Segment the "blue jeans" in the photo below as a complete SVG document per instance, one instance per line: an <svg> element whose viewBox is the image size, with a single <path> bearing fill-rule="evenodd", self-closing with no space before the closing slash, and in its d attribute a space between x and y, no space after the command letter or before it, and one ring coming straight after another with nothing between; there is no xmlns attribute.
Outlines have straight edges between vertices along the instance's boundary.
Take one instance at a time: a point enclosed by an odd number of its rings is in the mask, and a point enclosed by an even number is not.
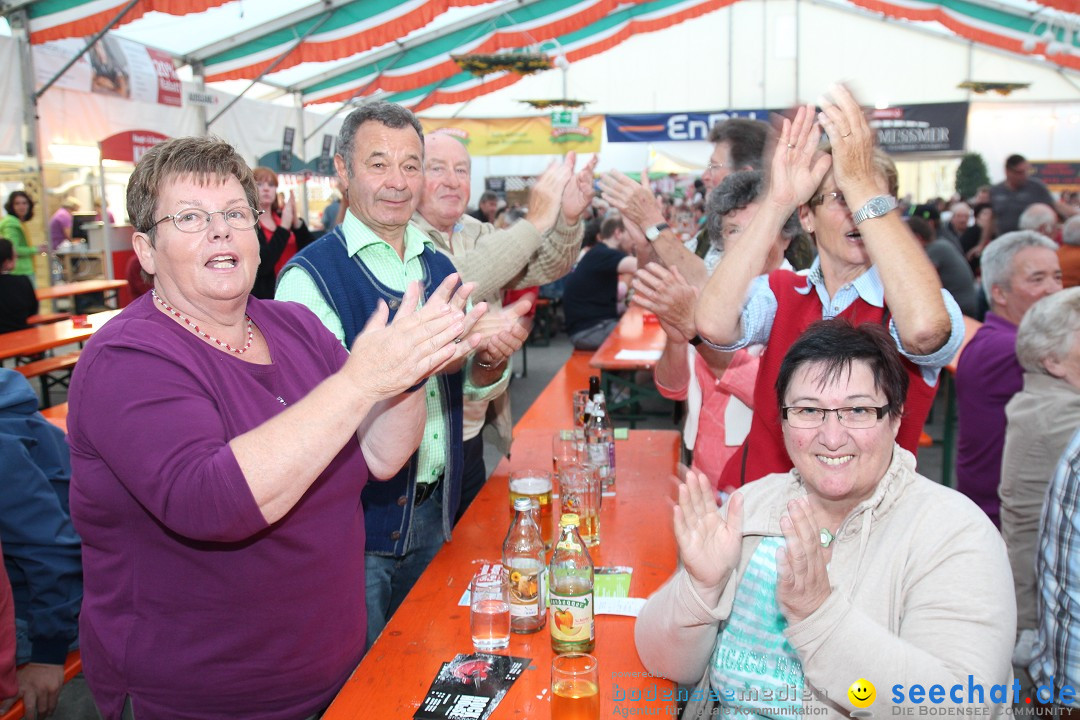
<svg viewBox="0 0 1080 720"><path fill-rule="evenodd" d="M442 520L443 508L440 487L433 495L413 511L405 555L398 557L377 555L369 553L365 555L365 587L367 616L367 648L369 649L415 583L444 543Z"/></svg>
<svg viewBox="0 0 1080 720"><path fill-rule="evenodd" d="M463 470L461 498L454 524L455 526L488 480L484 458L484 446L482 430L476 437L463 441Z"/></svg>

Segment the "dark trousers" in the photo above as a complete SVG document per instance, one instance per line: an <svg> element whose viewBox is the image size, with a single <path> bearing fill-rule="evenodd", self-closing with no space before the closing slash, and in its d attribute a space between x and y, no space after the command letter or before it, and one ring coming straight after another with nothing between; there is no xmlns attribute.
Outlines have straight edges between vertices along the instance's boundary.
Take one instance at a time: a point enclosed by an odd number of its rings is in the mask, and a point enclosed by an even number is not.
<svg viewBox="0 0 1080 720"><path fill-rule="evenodd" d="M463 442L463 472L460 504L454 521L456 525L484 485L487 479L487 474L484 459L484 446L482 432L475 437Z"/></svg>

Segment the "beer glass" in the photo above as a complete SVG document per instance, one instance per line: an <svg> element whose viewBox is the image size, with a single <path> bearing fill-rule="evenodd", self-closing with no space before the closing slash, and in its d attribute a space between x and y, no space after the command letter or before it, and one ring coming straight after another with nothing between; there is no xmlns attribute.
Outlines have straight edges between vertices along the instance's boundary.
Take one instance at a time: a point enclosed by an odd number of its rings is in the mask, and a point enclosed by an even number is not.
<svg viewBox="0 0 1080 720"><path fill-rule="evenodd" d="M550 548L553 533L552 520L552 478L551 473L541 470L527 469L511 471L509 481L510 508L518 497L525 497L534 501L535 506L540 509L535 517L546 546Z"/></svg>
<svg viewBox="0 0 1080 720"><path fill-rule="evenodd" d="M579 444L572 430L562 430L555 433L552 440L553 452L553 464L556 478L564 464L580 462Z"/></svg>
<svg viewBox="0 0 1080 720"><path fill-rule="evenodd" d="M552 661L552 688L551 720L597 720L600 716L600 702L598 688L598 670L596 658L590 654L578 653L569 653L555 656Z"/></svg>
<svg viewBox="0 0 1080 720"><path fill-rule="evenodd" d="M591 547L600 544L600 524L599 517L602 494L601 483L593 466L566 463L560 473L560 515L567 513L576 513L579 517L579 533L585 544Z"/></svg>

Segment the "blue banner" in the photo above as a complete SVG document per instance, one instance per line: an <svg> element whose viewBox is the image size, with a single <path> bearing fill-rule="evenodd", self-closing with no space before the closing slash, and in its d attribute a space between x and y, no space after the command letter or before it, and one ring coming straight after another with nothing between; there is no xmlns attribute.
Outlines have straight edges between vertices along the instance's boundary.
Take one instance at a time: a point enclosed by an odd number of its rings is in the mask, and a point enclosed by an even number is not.
<svg viewBox="0 0 1080 720"><path fill-rule="evenodd" d="M731 110L727 111L622 115L606 115L607 142L707 141L710 128L715 124L735 117L768 121L769 113L765 110Z"/></svg>

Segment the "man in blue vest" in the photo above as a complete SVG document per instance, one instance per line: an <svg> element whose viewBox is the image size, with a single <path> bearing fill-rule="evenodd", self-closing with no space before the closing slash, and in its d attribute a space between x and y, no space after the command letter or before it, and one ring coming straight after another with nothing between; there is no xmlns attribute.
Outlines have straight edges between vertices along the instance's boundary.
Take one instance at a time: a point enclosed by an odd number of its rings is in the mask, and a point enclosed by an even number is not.
<svg viewBox="0 0 1080 720"><path fill-rule="evenodd" d="M422 126L410 111L394 104L378 101L365 104L347 116L340 131L335 166L347 193L348 211L342 224L292 258L279 277L276 299L302 302L315 313L349 348L382 298L394 312L409 282L423 282L423 298L427 298L454 269L451 259L435 250L427 236L409 224L421 196L424 180L424 146ZM514 307L485 317L474 329L482 335L479 347L464 365L451 368L414 390L425 394L427 417L422 442L401 472L384 482L369 482L362 491L366 527L365 574L369 648L445 540L449 540L461 493L463 399L478 400L504 376L507 359L527 336Z"/></svg>

